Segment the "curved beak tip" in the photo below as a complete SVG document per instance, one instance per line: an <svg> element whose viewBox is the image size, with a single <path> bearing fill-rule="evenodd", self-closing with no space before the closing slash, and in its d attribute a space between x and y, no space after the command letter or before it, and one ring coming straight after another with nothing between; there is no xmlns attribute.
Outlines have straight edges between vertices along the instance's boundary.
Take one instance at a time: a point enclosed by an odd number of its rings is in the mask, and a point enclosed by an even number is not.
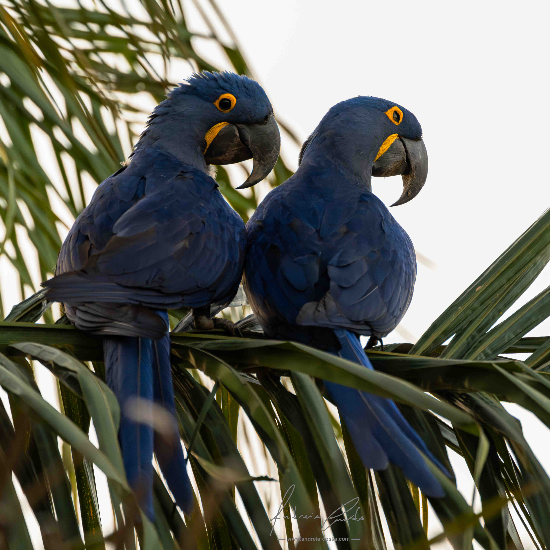
<svg viewBox="0 0 550 550"><path fill-rule="evenodd" d="M389 206L391 207L398 206L406 203L412 200L411 191L409 190L404 189L403 193L402 194L398 200L394 203Z"/></svg>
<svg viewBox="0 0 550 550"><path fill-rule="evenodd" d="M249 148L252 153L253 163L253 170L245 182L236 189L243 189L248 188L260 182L269 174L276 164L280 151L280 132L276 120L272 114L265 124L243 125L238 125L241 141Z"/></svg>
<svg viewBox="0 0 550 550"><path fill-rule="evenodd" d="M237 190L239 190L251 187L251 186L256 185L254 184L259 182L251 183L250 182L250 176L244 183L239 186L236 187Z"/></svg>
<svg viewBox="0 0 550 550"><path fill-rule="evenodd" d="M397 206L407 203L418 195L426 181L428 172L428 157L426 148L422 139L416 140L412 140L400 137L390 147L382 157L376 161L373 167L372 175L376 177L398 175L402 175L403 183L403 191L401 196L392 206Z"/></svg>

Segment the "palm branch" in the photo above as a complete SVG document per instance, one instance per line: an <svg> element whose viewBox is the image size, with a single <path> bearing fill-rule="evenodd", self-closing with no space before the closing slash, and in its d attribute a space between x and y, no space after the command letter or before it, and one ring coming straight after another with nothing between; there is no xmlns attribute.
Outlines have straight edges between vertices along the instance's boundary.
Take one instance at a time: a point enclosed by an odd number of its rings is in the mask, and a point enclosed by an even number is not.
<svg viewBox="0 0 550 550"><path fill-rule="evenodd" d="M523 548L518 529L530 539L522 542L535 548L550 547L550 480L523 436L520 423L504 409L503 401L521 405L550 427L550 339L525 336L550 313L548 288L507 318L507 312L538 276L550 257L550 216L548 211L485 271L431 326L416 344L402 343L368 351L376 372L296 343L266 340L249 319L241 321L242 339L217 333L173 332L172 365L181 438L189 453L198 503L192 516L181 516L159 476L155 481L155 524L139 515L136 500L126 481L117 440L118 404L104 382L101 340L54 320L40 291L15 307L0 326L0 384L9 397L0 408L0 547L31 549L30 515L36 520L45 548L105 548L109 542L135 549L135 532L141 548L295 548L294 536L317 539L305 543L321 548L425 548L447 537L454 548L471 548L474 540L484 549ZM251 74L234 37L213 0L194 3L194 14L208 31L202 35L190 30L187 12L182 4L142 1L134 10L106 4L63 6L32 0L5 0L0 7L0 113L4 126L0 134L0 213L6 229L0 251L16 268L23 296L52 271L66 226L86 203L86 180L98 182L114 171L130 150L146 111L144 101L159 101L171 83L171 69L181 59L195 70L225 68ZM444 528L435 537L427 538L429 501L394 468L376 474L364 469L334 408L326 404L321 380L334 381L394 399L433 452L454 474L449 453L464 457L481 503L481 511L456 489L455 479L440 478L448 495L429 504ZM232 190L228 173L221 169L217 178L226 197L244 219L256 205L255 193L245 197ZM59 381L60 411L42 395L34 372L40 363ZM319 521L284 519L283 515L319 516L340 509L345 504L347 521L336 522L323 534ZM198 40L209 41L226 56L225 67L214 67L194 48ZM97 471L106 476L111 507L99 507ZM39 273L32 273L23 242L25 233L39 255ZM269 184L277 185L291 174L281 159ZM235 320L247 312L241 301L226 310ZM110 514L114 514L114 532L105 534L102 528ZM40 152L45 143L53 152L47 167ZM272 526L280 500L284 505L273 535ZM174 327L182 312L171 312ZM92 422L98 445L90 441ZM527 354L523 362L512 358L517 353ZM341 539L329 543L322 534Z"/></svg>

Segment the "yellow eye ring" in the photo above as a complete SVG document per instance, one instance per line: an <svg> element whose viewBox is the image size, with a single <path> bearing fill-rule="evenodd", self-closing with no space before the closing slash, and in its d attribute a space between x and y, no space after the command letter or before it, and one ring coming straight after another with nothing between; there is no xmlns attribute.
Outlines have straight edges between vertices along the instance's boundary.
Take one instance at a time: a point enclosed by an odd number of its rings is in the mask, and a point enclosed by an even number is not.
<svg viewBox="0 0 550 550"><path fill-rule="evenodd" d="M403 114L402 110L398 107L397 106L393 106L387 111L385 113L388 117L390 121L396 125L398 125L402 122L403 118Z"/></svg>
<svg viewBox="0 0 550 550"><path fill-rule="evenodd" d="M213 104L222 112L226 113L232 110L236 104L237 100L232 94L228 93L221 95Z"/></svg>

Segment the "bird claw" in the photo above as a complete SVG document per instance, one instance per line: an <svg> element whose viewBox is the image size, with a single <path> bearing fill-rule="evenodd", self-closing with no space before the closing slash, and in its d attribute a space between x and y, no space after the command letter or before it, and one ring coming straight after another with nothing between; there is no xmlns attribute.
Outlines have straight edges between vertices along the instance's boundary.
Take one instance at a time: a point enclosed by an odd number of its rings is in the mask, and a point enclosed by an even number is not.
<svg viewBox="0 0 550 550"><path fill-rule="evenodd" d="M205 315L195 315L194 322L194 326L196 330L212 330L216 327L214 321Z"/></svg>
<svg viewBox="0 0 550 550"><path fill-rule="evenodd" d="M380 344L381 351L384 351L384 345L382 339L371 335L365 347L365 349L371 349L375 347L379 342Z"/></svg>
<svg viewBox="0 0 550 550"><path fill-rule="evenodd" d="M243 336L239 328L231 321L227 319L215 317L216 318L212 319L215 328L221 329L228 333L232 336L237 337L243 337Z"/></svg>

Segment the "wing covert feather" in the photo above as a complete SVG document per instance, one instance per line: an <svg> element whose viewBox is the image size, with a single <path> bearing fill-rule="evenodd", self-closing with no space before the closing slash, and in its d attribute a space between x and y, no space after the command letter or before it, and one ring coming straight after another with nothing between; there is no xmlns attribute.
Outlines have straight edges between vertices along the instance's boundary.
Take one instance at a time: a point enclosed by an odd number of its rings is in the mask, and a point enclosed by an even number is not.
<svg viewBox="0 0 550 550"><path fill-rule="evenodd" d="M267 325L282 322L298 325L349 329L362 334L383 336L395 328L409 305L416 275L416 262L413 246L408 236L377 197L356 185L337 188L305 181L303 177L299 184L290 180L272 192L258 209L247 226L249 234L249 254L246 261L246 284L255 286L251 295L257 294L257 289L261 284L263 301L256 299L255 307ZM266 308L266 316L262 315L262 308ZM266 209L270 215L264 218Z"/></svg>

